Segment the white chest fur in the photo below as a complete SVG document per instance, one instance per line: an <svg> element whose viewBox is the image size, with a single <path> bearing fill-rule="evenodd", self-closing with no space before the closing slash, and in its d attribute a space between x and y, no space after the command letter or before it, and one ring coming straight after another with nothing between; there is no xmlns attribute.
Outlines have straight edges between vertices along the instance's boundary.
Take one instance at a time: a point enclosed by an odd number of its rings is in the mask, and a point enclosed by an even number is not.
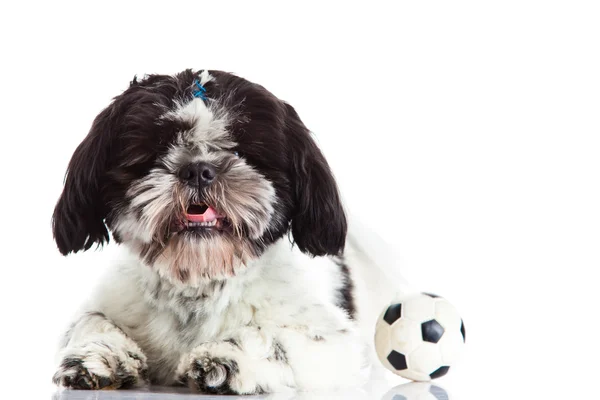
<svg viewBox="0 0 600 400"><path fill-rule="evenodd" d="M343 282L339 267L330 258L311 258L293 249L287 239L282 239L237 276L223 281L213 281L194 287L169 282L133 257L126 257L117 264L112 272L103 283L89 305L89 310L102 312L124 330L141 348L147 356L152 379L169 384L181 355L202 343L227 339L243 326L259 326L263 329L286 327L305 332L308 336L317 338L325 335L329 330L344 329L349 323L342 310L335 306L339 299L339 289Z"/></svg>

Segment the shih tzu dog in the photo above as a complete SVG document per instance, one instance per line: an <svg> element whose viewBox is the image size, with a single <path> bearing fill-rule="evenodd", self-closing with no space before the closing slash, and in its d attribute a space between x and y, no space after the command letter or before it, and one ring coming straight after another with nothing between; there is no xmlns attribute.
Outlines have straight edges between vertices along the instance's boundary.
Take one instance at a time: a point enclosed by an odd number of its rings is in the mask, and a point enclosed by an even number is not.
<svg viewBox="0 0 600 400"><path fill-rule="evenodd" d="M53 379L57 385L79 389L123 388L150 383L162 385L184 384L200 392L226 394L253 394L293 389L338 388L357 384L365 374L368 346L360 327L362 309L357 298L358 270L367 262L347 237L347 221L335 180L324 157L292 106L280 100L261 86L224 71L185 71L172 76L150 75L134 80L94 121L89 134L77 148L69 164L64 187L53 216L53 233L60 252L65 255L106 243L110 233L124 252L65 334L58 357L59 364Z"/></svg>

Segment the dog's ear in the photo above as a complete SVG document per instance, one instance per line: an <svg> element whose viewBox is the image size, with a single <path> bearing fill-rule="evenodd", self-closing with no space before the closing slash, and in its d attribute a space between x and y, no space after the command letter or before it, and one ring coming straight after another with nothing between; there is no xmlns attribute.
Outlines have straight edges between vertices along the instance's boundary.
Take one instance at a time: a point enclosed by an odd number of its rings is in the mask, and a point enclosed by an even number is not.
<svg viewBox="0 0 600 400"><path fill-rule="evenodd" d="M55 208L52 220L53 234L58 248L63 255L82 250L87 250L95 243L101 245L109 241L108 231L104 221L107 212L101 190L105 182L110 154L111 145L116 134L115 129L122 114L116 100L112 104L102 111L95 119L88 135L76 149L69 163L65 179L63 191Z"/></svg>
<svg viewBox="0 0 600 400"><path fill-rule="evenodd" d="M292 182L294 194L294 213L291 224L293 239L301 251L317 256L328 255L338 255L343 251L346 239L347 223L338 188L329 166L322 153L294 109L286 103L286 119L285 123L286 135L290 143L292 170Z"/></svg>

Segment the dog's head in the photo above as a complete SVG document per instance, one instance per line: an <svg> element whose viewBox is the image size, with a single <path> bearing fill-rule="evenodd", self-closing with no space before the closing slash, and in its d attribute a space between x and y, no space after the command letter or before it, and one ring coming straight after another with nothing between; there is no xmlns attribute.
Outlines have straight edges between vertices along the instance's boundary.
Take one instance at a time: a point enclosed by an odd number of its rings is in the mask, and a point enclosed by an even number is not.
<svg viewBox="0 0 600 400"><path fill-rule="evenodd" d="M55 208L53 219L54 238L62 254L89 249L92 245L107 243L109 228L117 242L125 244L138 254L144 262L170 277L184 281L232 276L238 267L261 254L265 248L291 230L295 244L304 252L314 255L338 254L343 250L346 232L346 220L336 184L325 159L293 108L278 99L264 88L234 75L218 71L195 72L188 70L173 76L150 75L139 81L134 78L129 88L97 116L88 135L77 148L69 164L63 192Z"/></svg>

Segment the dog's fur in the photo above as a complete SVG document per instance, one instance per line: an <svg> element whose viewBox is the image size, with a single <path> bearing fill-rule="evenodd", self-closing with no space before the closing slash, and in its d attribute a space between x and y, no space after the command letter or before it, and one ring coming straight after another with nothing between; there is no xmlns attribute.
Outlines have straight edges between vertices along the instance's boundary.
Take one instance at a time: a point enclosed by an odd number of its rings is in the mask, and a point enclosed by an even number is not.
<svg viewBox="0 0 600 400"><path fill-rule="evenodd" d="M357 327L362 315L356 301L357 280L350 249L346 249L347 221L334 178L326 161L294 109L258 85L223 71L185 71L173 76L151 75L134 81L95 120L89 134L77 148L68 167L64 190L54 210L53 229L58 248L64 255L109 242L109 230L127 254L116 265L63 338L54 383L77 389L122 388L149 382L168 385L184 383L201 392L251 394L292 389L335 388L359 383L366 365L365 342ZM222 230L188 230L184 217L189 204L207 203L225 217ZM213 166L217 175L209 185L195 186L180 178L181 169L199 162ZM194 91L201 84L206 94L195 98Z"/></svg>

